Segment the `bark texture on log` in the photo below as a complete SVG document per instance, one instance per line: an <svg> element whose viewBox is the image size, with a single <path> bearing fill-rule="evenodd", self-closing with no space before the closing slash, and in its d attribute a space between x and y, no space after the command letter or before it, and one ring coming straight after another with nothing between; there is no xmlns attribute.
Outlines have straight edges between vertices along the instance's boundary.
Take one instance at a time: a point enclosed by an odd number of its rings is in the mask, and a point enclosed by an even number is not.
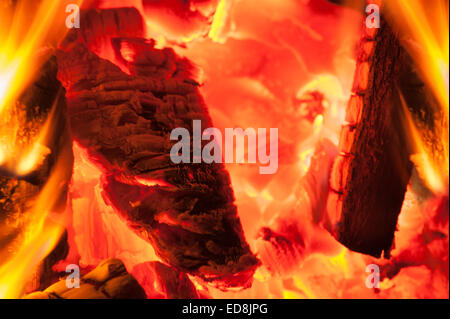
<svg viewBox="0 0 450 319"><path fill-rule="evenodd" d="M112 63L97 56L78 41L65 46L58 54L59 76L67 91L71 129L76 140L105 171L103 183L105 197L129 222L135 231L151 243L160 257L169 264L183 271L216 283L221 287L246 286L250 284L258 262L246 243L236 208L228 174L222 164L174 164L170 159L170 149L175 142L170 140L170 133L174 128L183 127L192 133L192 120L201 120L204 128L212 126L208 111L197 88L198 84L190 77L190 62L178 57L171 49L156 50L152 42L137 38L116 38L111 41L117 58L129 70L130 76Z"/></svg>
<svg viewBox="0 0 450 319"><path fill-rule="evenodd" d="M411 150L408 146L400 116L402 110L399 91L405 91L405 74L409 74L411 69L410 59L399 43L398 36L382 17L380 29L365 29L365 33L360 43L352 95L348 103L346 115L346 124L342 127L339 144L340 154L335 161L330 181L331 191L328 200L328 212L331 217L328 227L337 240L352 250L377 257L379 258L384 250L384 256L388 257L392 246L398 218L402 205L406 188L411 174L412 164L409 159Z"/></svg>
<svg viewBox="0 0 450 319"><path fill-rule="evenodd" d="M79 283L79 287L73 286L74 282L70 279L64 278L42 291L35 292L25 296L24 299L146 299L146 293L133 276L128 273L123 263L117 259L108 259L99 264L95 269L80 278Z"/></svg>

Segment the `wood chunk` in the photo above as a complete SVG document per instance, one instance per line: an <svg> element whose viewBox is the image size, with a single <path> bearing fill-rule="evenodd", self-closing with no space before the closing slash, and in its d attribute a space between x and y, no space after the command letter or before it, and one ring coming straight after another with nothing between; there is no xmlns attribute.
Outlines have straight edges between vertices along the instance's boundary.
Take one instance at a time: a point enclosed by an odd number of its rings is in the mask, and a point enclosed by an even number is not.
<svg viewBox="0 0 450 319"><path fill-rule="evenodd" d="M352 95L348 103L347 108L345 119L346 122L354 126L355 124L360 122L361 120L363 105L363 97L358 95Z"/></svg>
<svg viewBox="0 0 450 319"><path fill-rule="evenodd" d="M370 76L370 72L371 64L368 62L364 62L357 64L356 70L352 91L361 94L368 88Z"/></svg>
<svg viewBox="0 0 450 319"><path fill-rule="evenodd" d="M354 124L347 124L342 126L340 136L339 142L339 146L340 152L344 154L344 156L352 155L351 154L351 149L353 145L354 141L358 136L359 131L355 129L355 128Z"/></svg>
<svg viewBox="0 0 450 319"><path fill-rule="evenodd" d="M327 209L329 216L330 220L334 221L339 220L341 212L342 212L343 199L343 195L340 193L333 190L330 190L330 192L327 201ZM327 230L333 233L335 229L335 225L327 225Z"/></svg>
<svg viewBox="0 0 450 319"><path fill-rule="evenodd" d="M69 133L67 120L65 92L63 87L57 78L57 63L56 58L51 51L46 51L42 57L47 60L38 71L34 79L22 93L17 100L11 116L17 120L16 127L10 127L8 123L4 123L0 119L0 134L3 134L3 129L10 130L17 129L17 139L14 146L19 149L33 145L48 120L49 124L46 136L43 140L44 146L50 150L43 161L30 172L21 175L12 169L17 163L18 158L13 158L13 163L6 162L4 166L0 166L0 248L2 255L2 262L7 261L11 254L16 250L12 248L19 245L24 235L24 231L29 220L27 213L33 206L34 202L55 169L55 164L60 160L64 162L64 167L59 169L58 174L60 188L53 191L56 199L55 205L47 208L54 212L62 212L65 207L67 192L67 187L71 177L73 160L72 151L72 141ZM50 267L48 259L42 263L44 268ZM46 278L40 278L43 283L47 283ZM38 279L35 285L39 285Z"/></svg>
<svg viewBox="0 0 450 319"><path fill-rule="evenodd" d="M353 94L348 103L346 120L350 123L342 128L340 140L340 154L333 168L330 181L332 190L328 200L328 213L332 219L331 231L337 240L352 250L378 257L384 252L384 256L388 257L392 246L398 218L411 172L412 165L409 159L411 149L407 146L406 138L400 118L400 108L399 89L405 92L402 78L411 66L407 53L400 45L397 35L385 21L381 18L381 29L368 30L361 41L359 59L354 79Z"/></svg>
<svg viewBox="0 0 450 319"><path fill-rule="evenodd" d="M372 55L375 47L375 41L365 41L363 42L362 42L357 53L357 60L360 61L368 61Z"/></svg>
<svg viewBox="0 0 450 319"><path fill-rule="evenodd" d="M129 222L138 233L151 243L163 261L183 271L213 282L222 288L233 287L246 287L250 284L258 262L246 243L236 208L228 174L222 164L173 164L169 158L170 150L175 141L170 141L170 131L178 126L192 131L192 120L201 120L204 127L211 127L212 123L195 81L189 78L191 64L168 49L156 50L151 43L142 39L118 38L115 43L115 53L130 70L131 74L126 74L117 66L91 52L80 42L58 52L59 78L67 90L68 108L73 136L103 168L108 173L103 177L105 197ZM133 181L136 176L152 181L161 180L163 185L148 186ZM152 66L157 71L150 73L143 72ZM210 242L214 243L215 250L210 249Z"/></svg>
<svg viewBox="0 0 450 319"><path fill-rule="evenodd" d="M339 194L343 194L346 187L346 184L348 180L348 176L350 168L352 164L352 158L345 155L339 154L336 159L334 163L332 171L330 177L330 186L332 191Z"/></svg>
<svg viewBox="0 0 450 319"><path fill-rule="evenodd" d="M35 292L25 296L24 299L145 299L146 295L144 290L139 284L134 277L129 274L121 261L117 259L108 259L99 264L96 268L81 278L79 287L67 288L66 277L49 287L42 292Z"/></svg>
<svg viewBox="0 0 450 319"><path fill-rule="evenodd" d="M90 49L95 52L99 52L108 47L112 53L112 46L111 39L119 37L132 37L141 38L145 36L145 23L138 10L132 7L123 8L119 8L98 10L94 9L80 11L80 24L82 27L78 29L71 29L66 37L61 44L61 48L66 49L75 43L80 42L84 44Z"/></svg>
<svg viewBox="0 0 450 319"><path fill-rule="evenodd" d="M139 284L134 277L129 274L125 274L120 276L113 278L109 280L105 283L102 291L105 295L110 297L112 299L140 299L144 298L145 294L142 288Z"/></svg>

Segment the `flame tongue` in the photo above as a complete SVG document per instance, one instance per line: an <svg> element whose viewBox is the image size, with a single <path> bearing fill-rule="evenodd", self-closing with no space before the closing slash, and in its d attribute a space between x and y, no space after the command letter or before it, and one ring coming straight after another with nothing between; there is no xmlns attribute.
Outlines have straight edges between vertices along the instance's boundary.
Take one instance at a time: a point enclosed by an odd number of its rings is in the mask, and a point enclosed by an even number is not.
<svg viewBox="0 0 450 319"><path fill-rule="evenodd" d="M31 140L31 151L14 165L8 161L6 169L14 173L6 176L0 176L0 196L9 196L9 201L1 201L0 208L3 214L2 221L7 225L13 223L12 230L13 237L8 238L8 233L2 233L5 238L6 247L0 251L3 261L0 267L0 283L2 296L6 298L15 298L21 295L25 286L36 267L55 246L64 229L63 215L52 215L53 212L62 212L65 208L65 196L72 169L72 153L70 147L70 140L66 125L65 110L65 98L60 94L61 86L56 78L56 60L54 56L41 68L42 75L25 90L16 109L22 112L17 123L13 121L6 125L16 124L15 130L21 138L16 141L16 147ZM14 253L8 254L6 250L12 249ZM2 126L0 131L4 132L5 126ZM35 108L29 107L36 104ZM32 135L37 133L37 138Z"/></svg>
<svg viewBox="0 0 450 319"><path fill-rule="evenodd" d="M40 49L45 45L55 44L66 31L64 21L56 18L60 12L64 12L66 1L26 1L16 1L5 9L0 10L0 19L2 23L0 34L0 172L0 198L7 197L7 201L1 200L0 205L2 227L1 240L5 244L0 251L1 258L0 271L0 296L4 298L15 298L20 297L39 264L55 246L63 230L61 215L50 216L52 212L62 212L65 207L65 193L71 172L71 149L66 147L69 137L65 120L65 99L62 93L60 84L56 78L56 68L55 59L49 59L49 51ZM6 228L10 232L3 232Z"/></svg>
<svg viewBox="0 0 450 319"><path fill-rule="evenodd" d="M437 194L444 194L448 192L449 166L449 37L449 12L448 1L437 0L425 5L422 1L416 0L409 1L387 1L386 5L392 22L399 27L403 35L403 44L409 52L418 68L421 76L426 85L426 89L431 91L433 96L426 101L428 107L434 119L431 127L426 127L407 110L404 99L402 103L406 114L406 127L411 133L415 150L415 154L412 159L416 166L421 177L432 191ZM433 135L434 140L430 140L429 135Z"/></svg>
<svg viewBox="0 0 450 319"><path fill-rule="evenodd" d="M360 35L355 26L360 26L362 16L324 1L220 0L161 1L145 0L95 0L100 8L133 6L137 9L120 9L119 19L129 17L122 30L107 27L111 11L104 10L96 17L109 35L94 36L90 28L79 29L80 38L96 54L115 63L129 74L149 73L139 66L130 71L138 49L147 50L151 42L132 40L123 37L144 37L144 31L156 39L156 48L173 45L178 55L187 57L201 68L197 82L204 82L200 89L217 127L280 127L280 168L276 176L263 177L254 172L251 166L228 165L243 228L251 247L258 249L264 264L255 273L253 286L246 290L225 292L208 287L210 296L218 298L424 298L448 297L448 6L446 1L433 1L426 9L417 1L388 1L387 5L397 14L393 17L410 40L405 43L437 101L437 113L442 113L443 122L437 125L441 147L435 157L414 116L406 117L407 126L413 133L417 153L413 160L433 197L413 184L408 187L399 220L396 243L391 260L380 260L354 253L341 246L320 225L330 223L312 203L321 201L327 185L326 172L321 170L330 163L316 164L314 154L320 137L327 137L336 144L355 65L351 49ZM32 57L48 30L67 31L54 25L65 21L54 16L66 2L43 0L34 4L36 11L29 8L30 1L18 1L21 14L13 16L0 8L1 21L15 26L0 28L0 122L0 174L9 174L7 186L3 186L4 175L0 177L0 210L12 195L11 188L32 193L21 209L17 223L24 226L17 234L13 255L1 253L0 278L0 297L16 297L21 295L30 269L34 268L54 246L62 230L58 223L49 221L50 212L57 209L59 202L53 196L64 192L72 153L66 149L43 179L33 180L39 187L29 184L29 176L40 170L55 152L47 140L53 120L32 123L34 132L21 146L18 142L23 126L15 103L32 79L40 64ZM117 256L145 282L150 296L163 297L171 292L170 280L162 282L158 272L184 285L187 296L196 297L190 279L198 291L206 291L204 283L156 263L140 264L146 261L159 259L149 244L137 236L149 237L147 230L132 231L126 221L118 216L112 201L120 199L121 204L137 212L143 200L140 190L145 189L144 193L173 192L177 184L156 173L115 175L117 167L105 174L104 167L93 161L88 146L74 143L76 161L71 192L74 215L69 230L72 234L70 261L93 265L108 257ZM147 96L142 104L132 103L133 112L114 104L112 122L136 123L136 112L154 114L154 110L167 105ZM158 231L179 227L196 233L193 223L177 217L169 204L153 218ZM369 263L379 265L381 272L380 288L376 290L366 288L366 267ZM133 161L144 167L155 158L162 161L161 150L139 154ZM103 188L116 186L133 191L134 200L127 203L122 193L110 191L110 201ZM99 117L93 116L95 125L85 125L81 133L88 135L98 128ZM206 279L219 276L221 268L205 267ZM320 175L316 189L298 181ZM85 101L68 92L68 97L74 98L72 113ZM90 69L79 69L80 82L95 73ZM263 248L256 239L261 227L265 227ZM140 92L150 81L136 81L132 83ZM187 83L170 82L169 89L186 88ZM112 91L121 89L125 82L117 81L109 86ZM179 62L165 64L166 72L176 69ZM167 63L164 55L154 56L153 62ZM157 139L145 144L158 148L162 143ZM254 275L250 266L251 271L239 273L247 280ZM108 75L96 84L101 86L112 77ZM31 32L23 32L22 25L31 26ZM152 19L155 14L164 14L164 19ZM27 19L30 11L40 19ZM2 214L0 234L5 235ZM183 241L178 238L169 238L169 243ZM145 20L134 19L139 11ZM214 242L207 246L215 252ZM107 174L112 185L105 184ZM4 121L8 116L18 121ZM141 139L132 145L142 146ZM336 156L331 150L326 156ZM75 256L77 247L81 256Z"/></svg>

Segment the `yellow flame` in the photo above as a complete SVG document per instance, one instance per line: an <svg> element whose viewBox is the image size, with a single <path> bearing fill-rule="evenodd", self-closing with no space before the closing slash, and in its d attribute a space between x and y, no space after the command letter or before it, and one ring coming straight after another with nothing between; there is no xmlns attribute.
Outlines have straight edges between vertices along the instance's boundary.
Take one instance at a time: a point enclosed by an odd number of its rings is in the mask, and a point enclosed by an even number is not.
<svg viewBox="0 0 450 319"><path fill-rule="evenodd" d="M322 128L323 124L323 122L324 118L322 114L318 114L314 120L313 125L313 134L318 136Z"/></svg>
<svg viewBox="0 0 450 319"><path fill-rule="evenodd" d="M16 174L20 176L26 175L38 167L44 161L46 156L51 152L49 148L45 146L46 143L49 136L53 133L51 129L53 124L55 120L54 116L55 114L56 104L59 100L59 94L55 100L52 107L51 111L45 123L42 127L35 142L27 149L19 159L17 163L17 167L14 169Z"/></svg>
<svg viewBox="0 0 450 319"><path fill-rule="evenodd" d="M427 146L423 139L410 114L403 96L401 96L401 103L406 119L407 130L410 132L414 145L413 145L415 154L411 156L411 160L416 166L419 176L426 184L429 189L437 193L441 193L445 191L448 186L448 137L447 140L447 145L444 145L444 148L447 147L444 151L444 156L436 156ZM447 178L447 184L445 181Z"/></svg>
<svg viewBox="0 0 450 319"><path fill-rule="evenodd" d="M57 243L64 229L62 223L53 216L53 221L49 217L50 211L56 204L64 190L64 182L67 178L67 164L70 154L66 153L60 156L48 181L40 193L33 207L25 213L25 217L29 219L22 243L12 258L4 263L0 267L0 298L17 298L21 296L28 281L41 261L50 253Z"/></svg>
<svg viewBox="0 0 450 319"><path fill-rule="evenodd" d="M301 173L304 174L307 172L310 166L311 157L313 156L314 152L314 147L310 147L300 153L300 160L299 162Z"/></svg>
<svg viewBox="0 0 450 319"><path fill-rule="evenodd" d="M17 8L0 12L0 21L12 21L10 26L3 25L0 32L0 78L2 83L0 87L0 115L6 106L11 106L11 101L23 90L36 68L33 64L33 57L36 53L37 49L41 46L53 27L56 15L63 12L58 2L47 0L42 2L30 23L28 26L29 17L29 11L34 9L29 2L21 1L17 2ZM28 30L23 30L25 24L28 28Z"/></svg>
<svg viewBox="0 0 450 319"><path fill-rule="evenodd" d="M294 284L298 291L290 290L287 289L283 290L283 298L286 299L304 299L305 297L311 299L316 299L316 297L314 293L298 276L294 276L293 279Z"/></svg>
<svg viewBox="0 0 450 319"><path fill-rule="evenodd" d="M46 46L56 46L68 30L65 25L67 14L65 10L67 4L82 2L69 0L55 1L50 0L34 1L18 1L14 2L1 2L0 18L1 24L0 33L0 165L10 171L20 175L29 173L43 160L50 150L44 146L47 135L50 130L53 111L32 141L23 141L21 135L25 129L26 122L20 110L17 100L33 79L37 71L44 61L45 56L40 50ZM58 158L47 182L38 195L28 207L30 207L21 217L25 221L17 248L9 259L0 261L0 298L16 298L22 295L26 285L39 264L56 245L64 228L59 220L50 219L49 214L53 212L64 189L64 182L69 178L70 170L67 163L70 163L70 153L65 152Z"/></svg>
<svg viewBox="0 0 450 319"><path fill-rule="evenodd" d="M229 9L230 4L229 1L225 0L220 0L213 18L213 20L210 31L209 32L208 37L211 38L214 42L223 43L225 42L225 38L222 37L222 32L225 26L227 18L227 13Z"/></svg>
<svg viewBox="0 0 450 319"><path fill-rule="evenodd" d="M448 121L449 109L449 16L448 1L444 0L425 1L415 0L407 1L387 1L388 8L392 10L395 22L399 24L406 34L411 36L413 41L408 48L419 66L426 79L428 85L432 88L442 107ZM415 51L413 47L414 43L418 45L421 49Z"/></svg>
<svg viewBox="0 0 450 319"><path fill-rule="evenodd" d="M337 255L329 258L330 263L335 267L339 267L344 273L345 277L348 278L349 276L349 270L346 256L347 252L347 248L343 248L341 252Z"/></svg>
<svg viewBox="0 0 450 319"><path fill-rule="evenodd" d="M442 0L426 1L411 0L407 1L386 1L387 9L392 11L392 18L402 31L405 39L404 44L418 66L425 82L432 91L438 101L440 109L436 110L436 114L442 114L443 118L435 124L439 126L436 131L440 134L439 138L442 145L442 149L439 154L434 154L428 147L404 104L404 99L402 101L406 116L409 130L412 134L417 152L412 159L418 169L419 173L433 192L445 192L448 188L449 144L449 45L449 12L448 1Z"/></svg>
<svg viewBox="0 0 450 319"><path fill-rule="evenodd" d="M65 35L68 30L65 25L66 16L65 5L72 2L68 0L58 1L46 0L41 2L19 1L14 5L10 4L0 10L0 21L2 21L2 28L0 28L0 123L1 127L0 146L0 165L18 175L25 175L34 169L45 157L49 151L44 145L44 139L48 131L49 123L46 123L34 141L24 141L19 139L20 126L24 125L18 115L16 101L31 81L46 56L45 54L39 54L40 49L46 45L55 45ZM19 147L19 144L31 144L27 147ZM81 1L71 1L76 3Z"/></svg>

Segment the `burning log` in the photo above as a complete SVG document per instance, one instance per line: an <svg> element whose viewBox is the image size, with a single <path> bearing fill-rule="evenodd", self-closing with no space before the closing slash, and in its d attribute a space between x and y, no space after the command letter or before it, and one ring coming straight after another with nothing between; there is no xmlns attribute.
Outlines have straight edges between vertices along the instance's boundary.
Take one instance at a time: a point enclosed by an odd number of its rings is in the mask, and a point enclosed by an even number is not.
<svg viewBox="0 0 450 319"><path fill-rule="evenodd" d="M39 144L41 148L48 148L44 155L36 160L36 167L25 167L21 170L18 162L12 163L7 160L0 163L0 174L7 177L16 178L38 186L45 183L60 153L67 150L69 137L67 128L66 113L66 104L63 87L56 77L57 71L56 57L52 55L40 70L37 77L19 97L14 108L7 112L2 120L2 138L16 138L14 148L5 150L15 153L19 156L31 146ZM8 131L17 131L15 136L9 136ZM68 162L69 171L72 167ZM37 137L42 133L41 139Z"/></svg>
<svg viewBox="0 0 450 319"><path fill-rule="evenodd" d="M51 55L40 69L34 81L28 86L15 103L0 119L0 138L7 138L6 144L11 144L11 140L15 141L6 152L6 160L0 164L0 247L3 260L7 260L12 248L19 244L26 226L30 218L27 213L35 203L36 199L53 173L58 169L58 188L54 190L55 203L46 208L50 211L61 212L65 207L67 187L72 171L72 158L71 138L67 127L65 91L61 84L57 79L57 64L55 55ZM46 150L41 154L36 154L36 158L23 156L23 151L31 148ZM64 162L63 168L57 166L57 162ZM10 132L16 132L15 138L10 136ZM47 51L43 57L49 56ZM12 156L11 160L7 159Z"/></svg>
<svg viewBox="0 0 450 319"><path fill-rule="evenodd" d="M25 296L24 299L145 299L146 295L143 289L132 275L129 274L121 261L116 259L110 259L102 262L93 270L82 277L79 281L79 287L68 285L67 280L71 285L75 285L74 281L70 279L64 278L41 292L35 292Z"/></svg>
<svg viewBox="0 0 450 319"><path fill-rule="evenodd" d="M400 44L397 32L382 18L380 29L365 29L365 33L360 43L352 95L348 103L346 115L346 124L342 127L339 144L340 154L335 162L331 176L331 192L328 199L328 212L332 218L327 227L340 243L352 250L378 257L384 252L384 256L388 258L392 246L398 218L402 205L407 184L411 175L412 165L410 161L411 149L404 132L400 115L401 110L400 93L407 99L414 99L411 95L418 87L415 83L410 58Z"/></svg>
<svg viewBox="0 0 450 319"><path fill-rule="evenodd" d="M68 44L58 54L59 78L66 87L72 133L81 146L86 148L91 156L105 171L103 182L104 196L128 221L135 231L151 243L160 257L166 262L183 271L217 283L220 287L249 286L258 262L245 240L236 208L228 174L222 164L207 164L189 165L172 163L169 156L173 142L169 140L171 130L180 126L192 131L192 119L198 119L211 127L211 122L207 109L197 89L198 84L190 78L191 67L189 62L176 56L172 49L155 50L152 42L134 38L115 38L112 43L116 59L126 67L131 75L125 73L114 64L97 56L78 42Z"/></svg>

